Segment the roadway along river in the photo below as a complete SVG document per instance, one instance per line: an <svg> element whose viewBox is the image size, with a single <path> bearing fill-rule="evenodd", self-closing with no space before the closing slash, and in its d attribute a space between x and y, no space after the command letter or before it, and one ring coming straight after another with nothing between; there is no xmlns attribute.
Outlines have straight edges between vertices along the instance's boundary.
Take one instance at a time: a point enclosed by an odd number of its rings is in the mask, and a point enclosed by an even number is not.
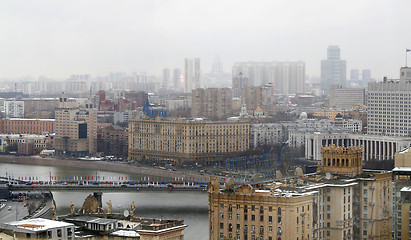
<svg viewBox="0 0 411 240"><path fill-rule="evenodd" d="M206 193L196 192L139 192L135 193L129 192L123 193L103 193L103 208L107 209L107 203L110 199L113 204L113 212L122 212L126 209L130 209L131 202L134 201L137 208L135 215L145 217L163 218L184 219L188 227L185 232L185 239L195 239L204 240L208 239L208 201ZM12 164L0 163L0 176L6 177L6 175L23 177L38 176L46 177L50 175L53 176L97 176L128 177L136 175L129 174L95 170L64 167L53 167L33 165ZM56 202L58 214L65 214L69 213L71 200L75 203L76 210L80 208L84 200L90 193L78 191L80 192L53 192L54 198Z"/></svg>

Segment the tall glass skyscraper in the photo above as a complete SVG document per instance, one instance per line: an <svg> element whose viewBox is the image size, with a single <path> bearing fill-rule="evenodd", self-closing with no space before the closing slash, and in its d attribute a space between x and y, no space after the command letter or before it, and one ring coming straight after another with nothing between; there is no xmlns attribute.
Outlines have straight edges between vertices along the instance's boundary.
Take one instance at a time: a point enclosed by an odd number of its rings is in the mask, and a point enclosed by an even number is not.
<svg viewBox="0 0 411 240"><path fill-rule="evenodd" d="M329 95L330 87L334 85L345 87L346 85L346 61L340 59L340 50L339 46L334 45L330 45L327 49L327 60L321 60L321 87L324 95Z"/></svg>

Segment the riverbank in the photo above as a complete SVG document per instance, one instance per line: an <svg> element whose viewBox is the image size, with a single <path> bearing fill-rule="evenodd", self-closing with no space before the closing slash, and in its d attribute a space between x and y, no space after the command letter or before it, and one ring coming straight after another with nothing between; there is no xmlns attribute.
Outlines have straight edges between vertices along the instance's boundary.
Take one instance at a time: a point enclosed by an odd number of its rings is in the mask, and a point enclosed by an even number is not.
<svg viewBox="0 0 411 240"><path fill-rule="evenodd" d="M190 172L190 170L184 170L170 171L148 166L137 166L132 164L120 163L116 162L96 161L87 161L66 159L54 158L46 158L26 156L22 156L0 155L0 163L25 164L36 165L49 166L66 167L88 169L93 169L103 171L109 171L121 173L135 174L140 175L152 176L175 177L194 177L196 178L205 176L199 174Z"/></svg>

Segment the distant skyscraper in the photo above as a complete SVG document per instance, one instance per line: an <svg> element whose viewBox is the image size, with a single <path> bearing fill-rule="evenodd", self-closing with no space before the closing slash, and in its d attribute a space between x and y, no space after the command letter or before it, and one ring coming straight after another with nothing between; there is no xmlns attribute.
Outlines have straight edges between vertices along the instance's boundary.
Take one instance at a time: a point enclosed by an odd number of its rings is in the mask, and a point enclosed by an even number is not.
<svg viewBox="0 0 411 240"><path fill-rule="evenodd" d="M359 70L357 69L352 69L350 73L350 80L353 81L359 81Z"/></svg>
<svg viewBox="0 0 411 240"><path fill-rule="evenodd" d="M362 79L363 81L367 81L367 82L371 80L371 70L367 69L363 69L362 72Z"/></svg>
<svg viewBox="0 0 411 240"><path fill-rule="evenodd" d="M164 89L168 89L170 82L170 69L166 68L164 70L163 68L162 81L163 83L162 84Z"/></svg>
<svg viewBox="0 0 411 240"><path fill-rule="evenodd" d="M340 50L339 46L332 45L327 48L327 60L321 60L321 87L325 95L328 95L330 90L330 86L334 85L338 85L344 87L346 86L346 60L340 60Z"/></svg>
<svg viewBox="0 0 411 240"><path fill-rule="evenodd" d="M179 68L175 68L174 70L173 68L173 87L174 89L178 89L180 88L180 84L181 70Z"/></svg>
<svg viewBox="0 0 411 240"><path fill-rule="evenodd" d="M248 77L248 86L261 86L268 83L274 83L276 90L284 94L293 94L300 93L304 92L305 72L305 63L301 61L295 62L277 62L238 62L234 63L232 72L232 76L238 76L240 72Z"/></svg>
<svg viewBox="0 0 411 240"><path fill-rule="evenodd" d="M212 66L212 73L216 74L219 73L223 73L223 65L220 60L220 57L218 56L216 56Z"/></svg>
<svg viewBox="0 0 411 240"><path fill-rule="evenodd" d="M192 93L190 92L194 89L200 88L204 88L203 87L201 76L200 58L196 58L194 59L185 59L185 74L184 78L185 84L185 92L188 93Z"/></svg>

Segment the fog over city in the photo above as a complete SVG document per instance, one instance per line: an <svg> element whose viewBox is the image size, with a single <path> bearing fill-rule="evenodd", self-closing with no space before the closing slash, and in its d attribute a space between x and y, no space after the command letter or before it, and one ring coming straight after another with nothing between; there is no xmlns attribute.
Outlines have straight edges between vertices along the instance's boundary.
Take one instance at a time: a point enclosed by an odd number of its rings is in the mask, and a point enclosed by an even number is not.
<svg viewBox="0 0 411 240"><path fill-rule="evenodd" d="M331 1L327 0L315 1L296 0L288 1L261 0L257 1L233 0L222 1L218 0L200 1L194 0L110 1L102 0L80 1L56 1L52 0L32 1L2 1L0 9L0 79L10 79L28 76L36 78L40 76L57 79L66 79L73 74L89 74L93 77L105 75L112 71L139 72L143 71L154 75L160 75L163 68L184 68L184 58L201 57L203 73L209 72L215 56L219 55L223 64L225 72L230 72L234 62L243 61L304 61L306 65L306 75L313 76L320 76L320 61L326 58L327 45L338 45L341 49L341 59L347 60L347 69L371 69L374 78L378 80L384 76L395 78L399 75L398 68L405 64L405 48L411 48L411 33L408 29L410 2L406 0L394 1L365 0L361 1Z"/></svg>

